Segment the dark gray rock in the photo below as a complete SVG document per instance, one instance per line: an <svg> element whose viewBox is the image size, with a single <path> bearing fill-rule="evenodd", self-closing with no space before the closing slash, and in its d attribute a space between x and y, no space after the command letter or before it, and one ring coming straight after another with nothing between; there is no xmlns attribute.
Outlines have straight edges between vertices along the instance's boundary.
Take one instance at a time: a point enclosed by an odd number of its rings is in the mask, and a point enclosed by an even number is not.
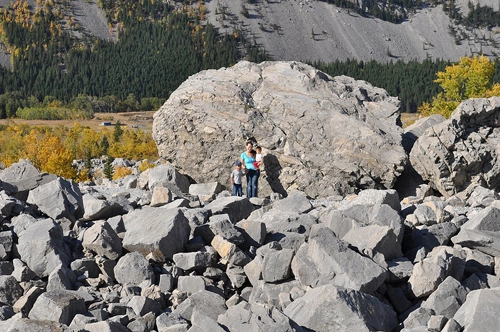
<svg viewBox="0 0 500 332"><path fill-rule="evenodd" d="M34 286L35 287L32 287L13 304L13 309L16 313L21 312L25 318L29 313L37 299L44 291L42 288Z"/></svg>
<svg viewBox="0 0 500 332"><path fill-rule="evenodd" d="M466 290L459 281L450 276L446 278L430 296L422 303L421 307L432 309L436 315L442 315L448 319L452 318L456 312L465 301L467 294Z"/></svg>
<svg viewBox="0 0 500 332"><path fill-rule="evenodd" d="M46 291L56 290L73 290L76 282L76 276L74 272L70 269L60 264L49 274L47 284Z"/></svg>
<svg viewBox="0 0 500 332"><path fill-rule="evenodd" d="M126 229L125 236L122 243L123 247L129 251L136 251L141 253L146 256L152 253L155 259L162 261L171 260L174 254L183 251L185 245L188 241L190 230L188 221L180 209L164 209L158 208L146 207L140 210L135 210L128 214L123 216Z"/></svg>
<svg viewBox="0 0 500 332"><path fill-rule="evenodd" d="M236 223L246 218L251 214L254 209L254 207L247 198L232 196L228 197L222 197L217 199L205 206L205 209L211 212L211 215L223 214L227 214L230 218L233 223Z"/></svg>
<svg viewBox="0 0 500 332"><path fill-rule="evenodd" d="M284 309L284 313L291 319L298 324L308 329L318 331L390 331L397 326L398 323L396 314L391 307L379 301L376 297L357 291L331 285L324 285L319 287L309 290L304 296L294 301Z"/></svg>
<svg viewBox="0 0 500 332"><path fill-rule="evenodd" d="M404 133L402 137L402 144L407 154L412 150L414 144L419 137L429 128L446 120L441 114L435 114L430 116L419 119L414 123L404 129Z"/></svg>
<svg viewBox="0 0 500 332"><path fill-rule="evenodd" d="M243 249L248 248L252 246L256 248L260 247L264 242L266 238L266 234L267 232L266 228L266 224L260 221L254 221L242 220L235 225L237 230L242 234L244 238L244 242L241 246Z"/></svg>
<svg viewBox="0 0 500 332"><path fill-rule="evenodd" d="M269 252L265 254L263 262L263 266L262 277L265 282L279 282L290 278L291 274L291 264L294 254L294 249L282 249L280 250L274 250Z"/></svg>
<svg viewBox="0 0 500 332"><path fill-rule="evenodd" d="M151 312L156 315L160 313L161 307L160 303L149 298L144 296L133 296L131 300L128 302L127 306L133 310L135 314L139 316L143 316L149 312Z"/></svg>
<svg viewBox="0 0 500 332"><path fill-rule="evenodd" d="M12 276L0 276L0 302L5 304L12 305L23 295L23 290L18 283L16 279Z"/></svg>
<svg viewBox="0 0 500 332"><path fill-rule="evenodd" d="M228 241L238 245L242 244L244 242L244 238L242 234L237 230L231 221L228 215L215 215L211 217L210 216L208 226L209 224L210 229L214 235L219 235Z"/></svg>

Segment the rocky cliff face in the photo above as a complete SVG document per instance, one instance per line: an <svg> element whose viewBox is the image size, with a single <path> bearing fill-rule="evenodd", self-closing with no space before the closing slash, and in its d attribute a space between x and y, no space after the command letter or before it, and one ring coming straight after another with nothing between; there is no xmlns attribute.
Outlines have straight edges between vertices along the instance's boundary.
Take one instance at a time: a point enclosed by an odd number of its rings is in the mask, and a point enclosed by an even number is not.
<svg viewBox="0 0 500 332"><path fill-rule="evenodd" d="M189 174L197 182L217 181L229 186L229 176L235 161L243 151L246 140L253 140L263 148L264 166L260 183L260 193L265 196L275 191L283 194L294 189L304 190L310 196L342 194L365 188L391 188L406 164L406 155L400 143L402 131L398 125L399 115L397 99L388 95L386 91L348 77L331 77L307 65L297 62L266 62L259 64L241 62L230 68L204 71L192 76L180 86L154 116L153 133L160 155L185 174Z"/></svg>

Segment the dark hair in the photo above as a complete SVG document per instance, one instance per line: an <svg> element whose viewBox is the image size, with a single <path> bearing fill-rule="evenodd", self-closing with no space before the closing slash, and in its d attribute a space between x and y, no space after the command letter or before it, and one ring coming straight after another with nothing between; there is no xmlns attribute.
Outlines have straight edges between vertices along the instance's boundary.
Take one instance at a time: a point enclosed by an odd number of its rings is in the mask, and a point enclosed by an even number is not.
<svg viewBox="0 0 500 332"><path fill-rule="evenodd" d="M252 144L253 147L253 142L251 141L247 141L245 144L246 147L248 144Z"/></svg>

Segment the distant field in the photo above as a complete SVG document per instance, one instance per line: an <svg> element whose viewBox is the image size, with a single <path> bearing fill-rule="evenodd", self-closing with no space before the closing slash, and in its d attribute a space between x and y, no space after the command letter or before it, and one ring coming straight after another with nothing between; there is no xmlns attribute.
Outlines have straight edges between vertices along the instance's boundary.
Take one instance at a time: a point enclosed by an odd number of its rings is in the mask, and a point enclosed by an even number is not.
<svg viewBox="0 0 500 332"><path fill-rule="evenodd" d="M54 127L59 125L63 125L71 128L76 122L83 126L87 126L95 130L99 130L103 128L108 128L113 129L113 125L118 121L129 129L140 129L146 131L151 131L152 129L153 117L154 111L150 112L141 112L119 113L95 113L94 118L90 120L33 120L11 119L1 119L0 124L8 124L12 122L19 124L27 124L33 126L49 126ZM102 126L102 122L111 122L111 126Z"/></svg>

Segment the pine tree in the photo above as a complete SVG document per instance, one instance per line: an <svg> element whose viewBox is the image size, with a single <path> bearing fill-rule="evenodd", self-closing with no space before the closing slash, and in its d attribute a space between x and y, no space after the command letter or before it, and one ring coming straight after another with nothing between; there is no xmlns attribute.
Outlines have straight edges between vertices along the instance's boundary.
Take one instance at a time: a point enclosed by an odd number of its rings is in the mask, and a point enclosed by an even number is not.
<svg viewBox="0 0 500 332"><path fill-rule="evenodd" d="M106 178L110 180L114 179L113 178L114 172L114 168L112 164L113 160L113 158L109 156L107 156L103 171Z"/></svg>

